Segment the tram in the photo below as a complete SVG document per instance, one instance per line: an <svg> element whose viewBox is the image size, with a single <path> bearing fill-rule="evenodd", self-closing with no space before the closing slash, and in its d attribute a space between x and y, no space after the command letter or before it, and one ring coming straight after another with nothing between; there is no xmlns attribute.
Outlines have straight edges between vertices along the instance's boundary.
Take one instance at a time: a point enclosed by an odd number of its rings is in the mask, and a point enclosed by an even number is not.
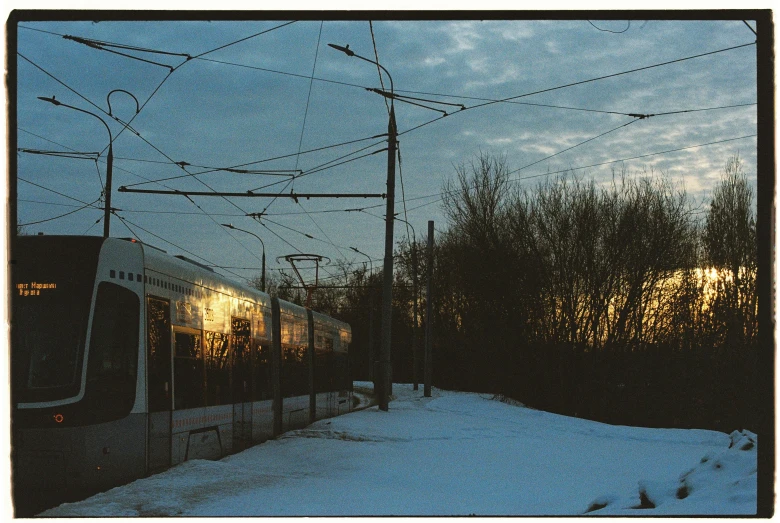
<svg viewBox="0 0 780 523"><path fill-rule="evenodd" d="M354 407L347 354L351 336L350 325L231 281L195 261L168 253L133 239L74 236L20 236L13 239L11 254L11 357L12 489L17 516L128 482L191 459L215 459L324 418L347 413Z"/></svg>

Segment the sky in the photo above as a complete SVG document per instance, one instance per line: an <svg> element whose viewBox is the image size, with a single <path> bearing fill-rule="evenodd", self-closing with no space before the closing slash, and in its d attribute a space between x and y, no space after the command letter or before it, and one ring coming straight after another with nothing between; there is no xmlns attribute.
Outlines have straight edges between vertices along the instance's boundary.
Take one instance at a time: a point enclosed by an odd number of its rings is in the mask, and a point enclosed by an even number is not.
<svg viewBox="0 0 780 523"><path fill-rule="evenodd" d="M411 384L396 384L388 413L374 407L318 422L218 461L192 460L168 470L78 502L64 504L39 514L43 517L286 516L429 515L551 515L642 516L756 514L757 506L758 437L748 430L728 434L706 430L665 429L616 426L548 413L498 401L492 395L446 391L434 388L430 398L423 398L423 390L413 391ZM640 510L640 491L649 502Z"/></svg>
<svg viewBox="0 0 780 523"><path fill-rule="evenodd" d="M230 198L118 192L118 188L190 191L375 194L386 193L388 108L386 98L368 88L391 90L388 75L380 79L376 65L332 49L328 44L344 46L389 70L395 95L415 98L394 101L401 160L396 169L396 213L410 224L395 221L394 243L413 233L425 238L429 219L440 233L448 228L440 194L457 169L484 153L505 157L515 186L532 189L537 183L566 170L583 179L606 185L622 168L632 177L655 175L688 192L695 207L702 211L730 156L738 154L755 189L756 172L757 92L754 20L587 20L387 20L339 20L330 12L323 23L310 12L301 15L309 20L26 21L18 23L17 94L18 220L27 233L100 235L103 231L101 190L105 182L108 133L96 117L37 99L46 96L100 116L112 130L114 152L111 236L134 237L174 254L183 254L238 280L259 276L261 244L253 235L221 226L226 222L263 238L269 271L290 268L283 255L302 253L322 255L331 264L320 268L321 285L338 272L336 262L382 267L385 201L380 198ZM64 35L125 46L96 49ZM39 153L102 153L97 160ZM131 125L136 135L108 115L107 94L110 98L112 115ZM260 222L246 215L263 212ZM303 271L310 284L315 273Z"/></svg>

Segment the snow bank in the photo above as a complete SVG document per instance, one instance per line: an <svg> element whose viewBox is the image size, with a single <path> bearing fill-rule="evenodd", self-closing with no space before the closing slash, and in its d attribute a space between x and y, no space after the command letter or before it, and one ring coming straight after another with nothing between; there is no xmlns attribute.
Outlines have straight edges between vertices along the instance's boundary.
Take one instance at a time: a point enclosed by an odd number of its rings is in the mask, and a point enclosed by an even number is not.
<svg viewBox="0 0 780 523"><path fill-rule="evenodd" d="M218 461L193 461L76 503L62 505L40 514L47 517L120 516L250 516L483 515L591 515L752 514L756 511L756 472L757 436L746 431L729 435L713 431L620 427L543 412L494 400L492 396L433 389L433 397L427 398L409 385L395 384L389 413L375 407L319 422Z"/></svg>
<svg viewBox="0 0 780 523"><path fill-rule="evenodd" d="M596 498L589 506L586 512L599 515L698 515L703 514L742 515L755 514L757 510L757 435L745 430L732 432L728 449L718 452L707 452L694 467L681 474L677 478L660 481L639 480L635 493L623 496L607 495Z"/></svg>

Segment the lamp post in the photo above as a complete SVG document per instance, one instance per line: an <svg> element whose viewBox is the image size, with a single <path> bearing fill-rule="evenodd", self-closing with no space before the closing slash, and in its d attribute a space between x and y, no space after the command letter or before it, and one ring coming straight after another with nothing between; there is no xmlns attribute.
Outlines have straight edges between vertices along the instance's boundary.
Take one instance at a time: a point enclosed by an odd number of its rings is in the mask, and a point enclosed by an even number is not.
<svg viewBox="0 0 780 523"><path fill-rule="evenodd" d="M413 307L413 331L412 342L413 364L413 390L418 390L418 369L419 365L418 360L417 337L418 321L418 281L417 258L416 254L417 250L416 236L416 232L412 224L407 221L397 217L394 218L405 223L411 227L413 236L412 252L413 290L414 294Z"/></svg>
<svg viewBox="0 0 780 523"><path fill-rule="evenodd" d="M261 243L262 247L262 263L261 288L262 292L266 292L266 261L265 248L263 240L259 236L252 232L236 227L231 224L224 224L220 224L229 229L241 231L251 235L258 239Z"/></svg>
<svg viewBox="0 0 780 523"><path fill-rule="evenodd" d="M368 350L368 359L369 363L368 368L368 377L369 381L374 381L374 361L373 338L373 322L374 298L373 300L374 288L372 284L370 287L369 319ZM373 264L371 258L366 254L354 247L350 247L351 250L366 257L368 260L371 272L369 274L373 273Z"/></svg>
<svg viewBox="0 0 780 523"><path fill-rule="evenodd" d="M98 119L107 129L109 136L109 145L107 157L107 170L105 192L104 232L104 238L108 238L110 234L111 190L113 163L113 137L110 129L106 122L101 117L96 114L77 107L62 103L53 97L49 98L45 97L38 97L38 99L51 103L56 106L62 106L90 115Z"/></svg>
<svg viewBox="0 0 780 523"><path fill-rule="evenodd" d="M381 341L379 367L379 385L377 393L380 410L387 411L388 407L391 384L391 330L392 308L393 256L394 195L395 189L395 159L397 143L397 133L394 109L394 89L392 77L387 69L377 62L354 53L348 46L344 47L332 44L327 44L332 48L375 65L383 70L390 80L390 103L388 131L387 193L385 248L384 257L381 332Z"/></svg>

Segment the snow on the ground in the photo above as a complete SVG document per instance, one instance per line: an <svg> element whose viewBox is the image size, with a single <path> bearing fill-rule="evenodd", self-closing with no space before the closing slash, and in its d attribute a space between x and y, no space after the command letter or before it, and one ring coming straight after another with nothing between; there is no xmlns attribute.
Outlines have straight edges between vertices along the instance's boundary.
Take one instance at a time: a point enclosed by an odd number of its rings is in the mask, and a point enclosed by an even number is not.
<svg viewBox="0 0 780 523"><path fill-rule="evenodd" d="M375 407L319 422L218 461L195 460L76 503L65 504L40 514L47 517L97 516L287 516L410 515L591 515L756 514L757 437L749 432L728 434L705 430L656 429L615 426L543 412L498 401L487 395L434 390L431 398L423 398L423 390L413 391L411 385L394 384L389 413Z"/></svg>

